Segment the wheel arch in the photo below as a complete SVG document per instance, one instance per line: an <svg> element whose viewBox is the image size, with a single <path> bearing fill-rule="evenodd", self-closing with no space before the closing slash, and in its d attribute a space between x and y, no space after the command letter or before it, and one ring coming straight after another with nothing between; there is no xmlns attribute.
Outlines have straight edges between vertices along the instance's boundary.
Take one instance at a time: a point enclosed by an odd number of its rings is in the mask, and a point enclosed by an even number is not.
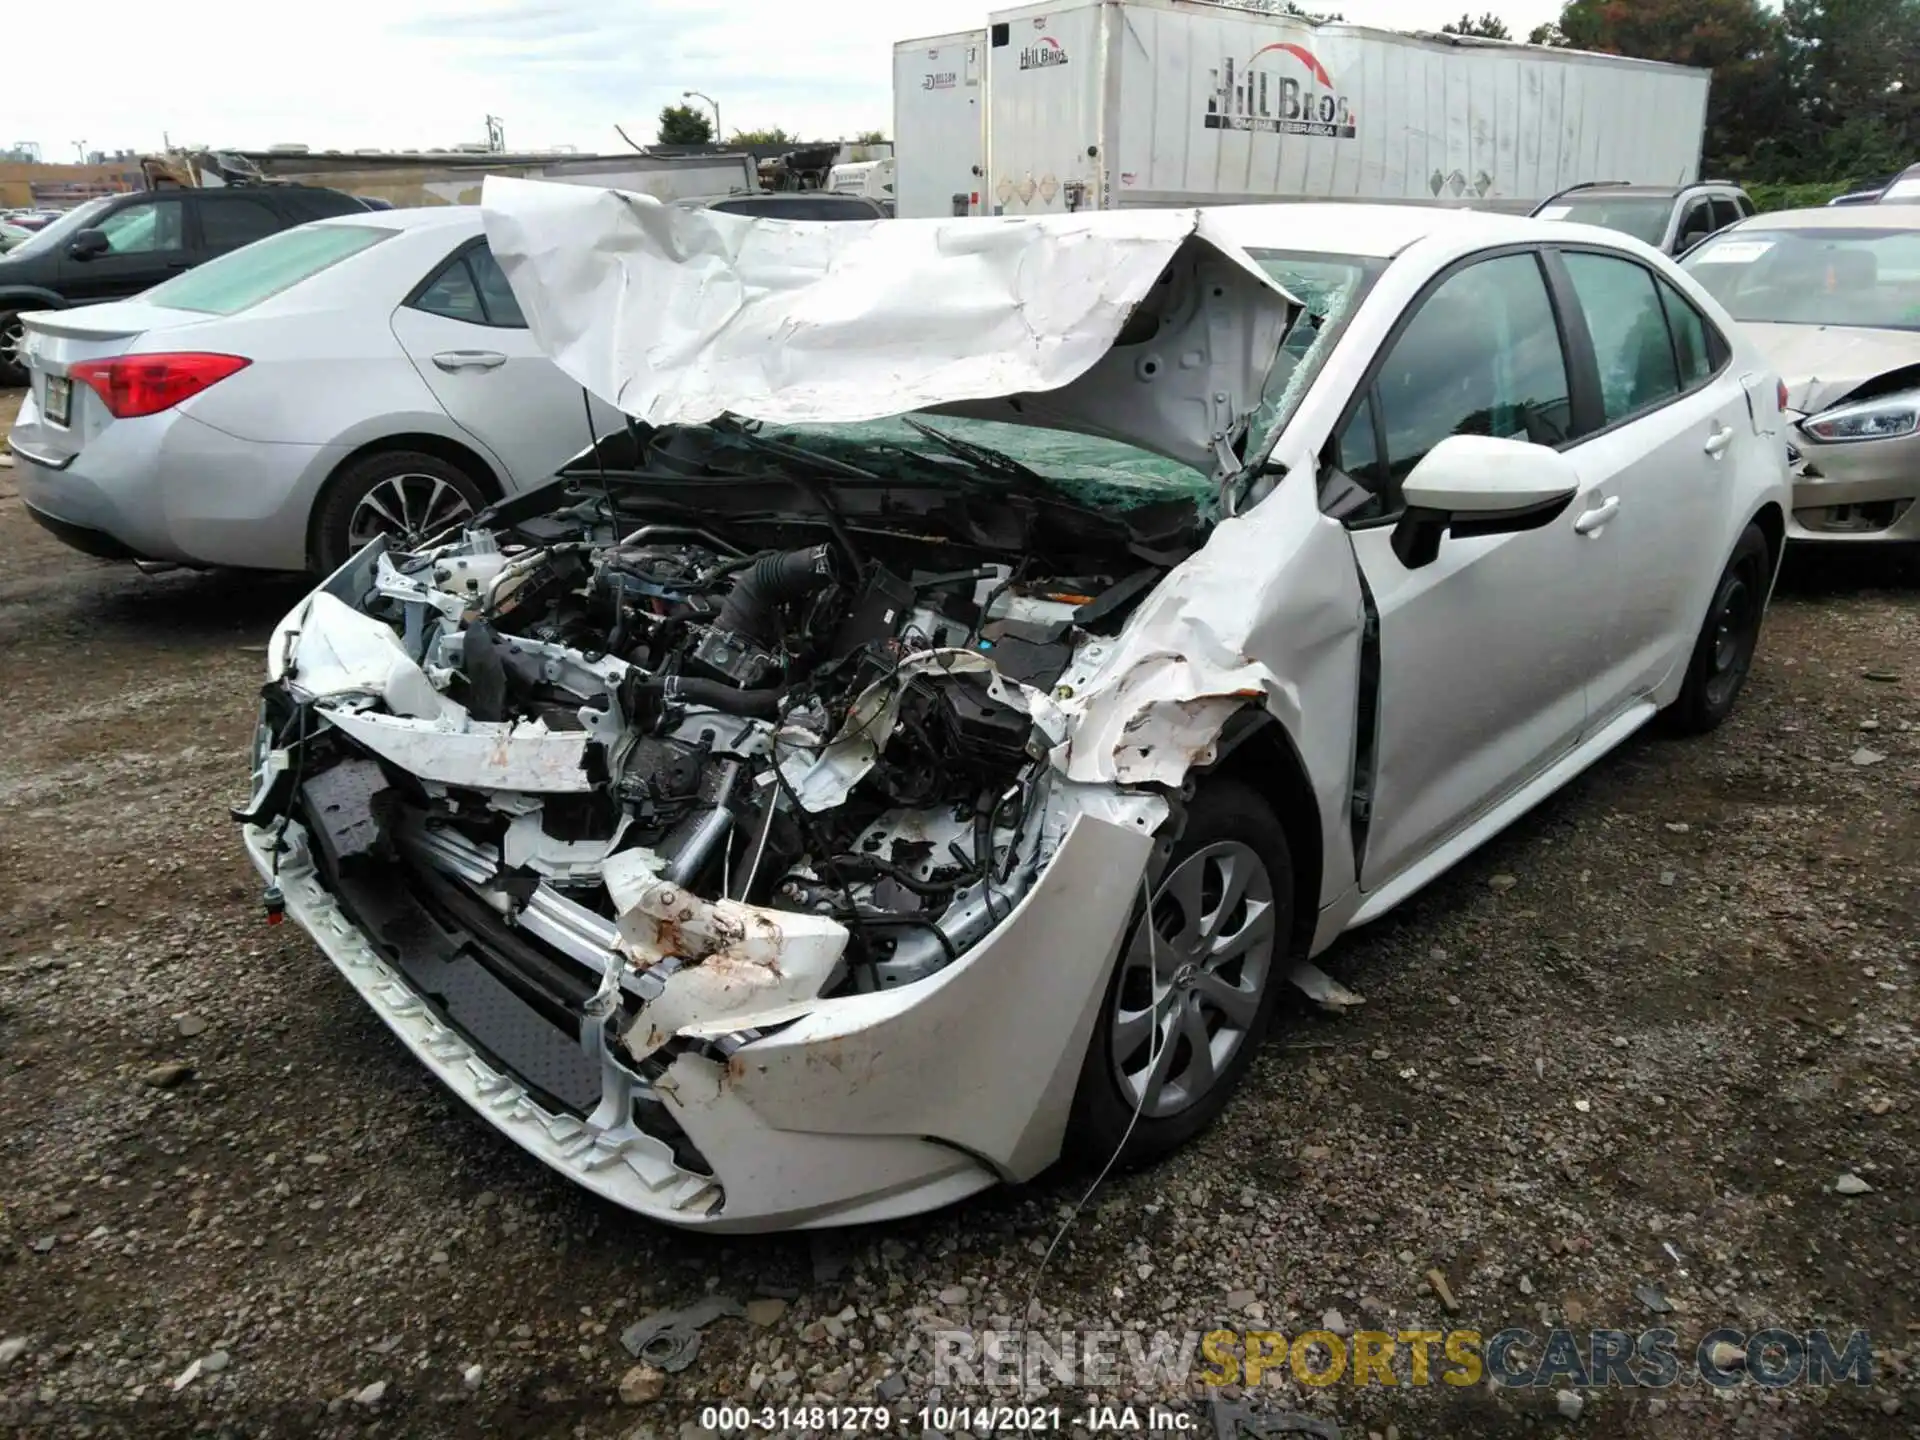
<svg viewBox="0 0 1920 1440"><path fill-rule="evenodd" d="M65 300L55 292L37 287L16 287L0 290L0 311L13 312L36 310L58 310L71 308Z"/></svg>
<svg viewBox="0 0 1920 1440"><path fill-rule="evenodd" d="M1216 744L1216 759L1195 777L1228 776L1249 787L1269 805L1285 831L1293 868L1294 915L1288 955L1303 959L1310 949L1318 919L1324 870L1322 821L1318 803L1296 744L1284 725L1265 710L1250 705L1231 717Z"/></svg>
<svg viewBox="0 0 1920 1440"><path fill-rule="evenodd" d="M307 515L305 545L310 567L318 553L318 524L328 496L348 468L369 457L383 453L414 452L429 455L461 470L479 486L488 503L504 499L505 489L493 467L477 450L449 437L429 432L402 432L365 442L340 459L316 491Z"/></svg>
<svg viewBox="0 0 1920 1440"><path fill-rule="evenodd" d="M1767 501L1755 514L1751 523L1759 527L1768 545L1769 559L1769 592L1778 573L1784 553L1786 534L1784 513L1775 501Z"/></svg>

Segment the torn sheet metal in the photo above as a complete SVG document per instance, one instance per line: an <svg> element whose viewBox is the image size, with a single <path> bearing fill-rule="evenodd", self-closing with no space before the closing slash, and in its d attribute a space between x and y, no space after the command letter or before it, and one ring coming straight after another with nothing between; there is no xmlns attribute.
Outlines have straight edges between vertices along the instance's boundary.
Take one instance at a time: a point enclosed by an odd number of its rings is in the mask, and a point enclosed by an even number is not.
<svg viewBox="0 0 1920 1440"><path fill-rule="evenodd" d="M436 720L460 713L460 708L436 690L390 626L348 605L333 595L318 591L309 598L299 628L288 637L293 682L311 699L358 695L380 699L394 715Z"/></svg>
<svg viewBox="0 0 1920 1440"><path fill-rule="evenodd" d="M653 425L702 423L727 413L778 423L869 421L912 411L1050 392L1044 418L994 411L994 417L1103 434L1209 469L1223 410L1243 416L1254 411L1283 330L1299 304L1199 210L1130 210L1044 216L828 223L762 220L673 206L616 191L488 177L482 199L485 229L538 344L566 374L606 401ZM1171 265L1205 321L1177 315L1153 354L1159 324L1122 336ZM1142 355L1070 394L1062 391L1097 367L1125 337ZM1212 286L1190 283L1204 266L1219 272Z"/></svg>
<svg viewBox="0 0 1920 1440"><path fill-rule="evenodd" d="M454 730L451 723L328 709L327 719L356 742L425 782L487 790L539 793L587 793L595 786L585 762L591 736L581 731L551 731L541 722L468 722L465 730Z"/></svg>
<svg viewBox="0 0 1920 1440"><path fill-rule="evenodd" d="M601 871L616 913L620 944L633 970L659 972L665 979L660 993L648 1001L622 1040L638 1059L652 1053L689 1025L759 1011L819 994L838 963L849 936L845 927L828 917L750 905L730 899L710 901L660 876L658 858L638 848L619 852L606 861Z"/></svg>

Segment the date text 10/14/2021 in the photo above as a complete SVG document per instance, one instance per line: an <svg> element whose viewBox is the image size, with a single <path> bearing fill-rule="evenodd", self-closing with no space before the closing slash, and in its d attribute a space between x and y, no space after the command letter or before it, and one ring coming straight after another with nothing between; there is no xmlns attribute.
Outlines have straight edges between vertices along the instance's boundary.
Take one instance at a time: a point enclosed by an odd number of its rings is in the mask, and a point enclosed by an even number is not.
<svg viewBox="0 0 1920 1440"><path fill-rule="evenodd" d="M1154 1405L1014 1406L925 1405L912 1410L878 1406L755 1406L722 1404L701 1408L699 1423L706 1430L787 1434L801 1431L827 1433L924 1433L929 1430L947 1434L970 1432L1058 1434L1076 1428L1096 1434L1175 1435L1198 1430L1202 1420L1195 1414Z"/></svg>

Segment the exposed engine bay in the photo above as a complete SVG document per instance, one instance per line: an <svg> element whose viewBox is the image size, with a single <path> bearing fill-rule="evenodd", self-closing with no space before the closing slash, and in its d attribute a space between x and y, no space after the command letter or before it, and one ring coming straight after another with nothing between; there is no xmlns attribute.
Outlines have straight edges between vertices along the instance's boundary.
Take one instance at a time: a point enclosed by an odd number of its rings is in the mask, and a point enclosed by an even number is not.
<svg viewBox="0 0 1920 1440"><path fill-rule="evenodd" d="M430 994L439 994L464 1029L575 1115L595 1109L603 1086L579 1052L581 1030L606 1021L605 1045L646 1079L670 1064L685 1029L791 1002L907 986L940 972L1011 914L1078 812L1073 785L1049 761L1069 732L1063 704L1101 659L1133 606L1205 533L1194 502L1169 498L1121 511L1083 505L999 457L932 431L945 455L904 456L891 479L725 426L651 432L639 425L545 488L493 507L469 529L415 554L363 551L275 634L255 795L242 818L261 827L298 819L342 902ZM462 950L499 986L549 1018L573 1059L534 1059L519 1026L488 1033L495 1006L421 971L415 904L429 913L445 956ZM1157 825L1167 802L1098 789L1104 811L1130 803Z"/></svg>

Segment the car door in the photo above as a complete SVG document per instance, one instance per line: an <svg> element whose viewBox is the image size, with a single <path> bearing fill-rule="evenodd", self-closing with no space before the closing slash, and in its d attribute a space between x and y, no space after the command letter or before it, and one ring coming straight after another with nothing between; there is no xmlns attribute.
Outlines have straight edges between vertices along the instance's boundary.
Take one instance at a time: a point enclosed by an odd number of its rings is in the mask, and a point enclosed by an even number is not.
<svg viewBox="0 0 1920 1440"><path fill-rule="evenodd" d="M1581 737L1587 714L1585 684L1619 572L1609 561L1609 536L1591 521L1607 497L1588 483L1550 523L1514 534L1448 536L1432 562L1410 570L1392 549L1393 528L1403 509L1398 488L1426 452L1448 435L1480 433L1563 447L1574 429L1568 362L1540 253L1526 248L1471 259L1442 274L1404 318L1336 432L1333 458L1338 472L1361 487L1340 509L1376 614L1378 687L1363 889L1376 890L1567 753Z"/></svg>
<svg viewBox="0 0 1920 1440"><path fill-rule="evenodd" d="M1607 490L1613 507L1607 552L1619 575L1590 689L1593 728L1647 697L1690 650L1703 617L1706 587L1726 558L1707 552L1723 532L1728 490L1756 431L1742 378L1732 371L1729 344L1673 286L1635 258L1597 248L1560 247L1550 258L1550 274L1565 287L1576 367L1588 367L1602 407L1594 430L1568 452L1578 468Z"/></svg>
<svg viewBox="0 0 1920 1440"><path fill-rule="evenodd" d="M61 294L71 304L80 305L103 302L136 294L190 267L199 259L189 233L187 209L182 195L158 193L135 197L114 206L90 226L106 235L108 250L81 260L62 249L58 281Z"/></svg>
<svg viewBox="0 0 1920 1440"><path fill-rule="evenodd" d="M392 327L403 348L448 414L502 460L516 489L538 483L591 444L584 392L536 346L502 271L481 238L466 243L435 269L393 315ZM604 435L624 425L624 416L596 398L592 402L592 435Z"/></svg>

